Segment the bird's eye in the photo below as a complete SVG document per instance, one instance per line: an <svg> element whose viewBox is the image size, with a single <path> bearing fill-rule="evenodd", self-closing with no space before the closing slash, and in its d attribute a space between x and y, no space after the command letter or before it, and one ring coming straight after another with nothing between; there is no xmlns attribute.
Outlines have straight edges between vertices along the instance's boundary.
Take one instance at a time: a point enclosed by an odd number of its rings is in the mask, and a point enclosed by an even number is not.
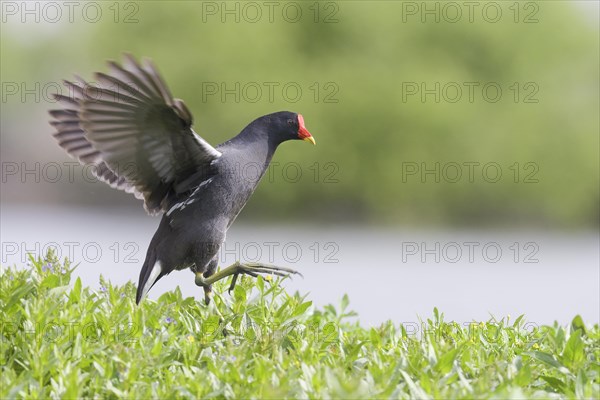
<svg viewBox="0 0 600 400"><path fill-rule="evenodd" d="M292 119L288 119L287 122L289 125L294 125L294 121Z"/></svg>

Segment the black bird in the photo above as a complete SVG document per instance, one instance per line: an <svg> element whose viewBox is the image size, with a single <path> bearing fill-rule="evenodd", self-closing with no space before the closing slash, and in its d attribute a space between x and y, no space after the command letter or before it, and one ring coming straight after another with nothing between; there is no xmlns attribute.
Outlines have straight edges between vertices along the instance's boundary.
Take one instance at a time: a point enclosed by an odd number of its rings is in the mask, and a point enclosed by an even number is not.
<svg viewBox="0 0 600 400"><path fill-rule="evenodd" d="M96 84L91 85L79 77L76 82L64 81L69 94L56 94L55 98L62 108L50 111L56 131L54 136L65 150L83 164L91 165L96 176L114 188L126 191L143 200L146 211L152 215L163 214L160 224L150 244L139 278L136 300L138 304L157 281L174 270L192 269L196 284L204 288L206 302L210 302L210 294L213 283L233 274L232 289L239 274L254 275L268 273L282 276L297 272L290 269L262 264L235 264L217 272L218 251L225 239L227 231L252 194L268 166L279 144L288 140L297 139L315 143L314 139L305 127L302 115L286 111L278 112L257 118L232 139L213 147L192 130L192 114L180 99L174 99L154 65L147 59L139 63L130 55L126 55L123 65L109 61L110 73L95 73Z"/></svg>

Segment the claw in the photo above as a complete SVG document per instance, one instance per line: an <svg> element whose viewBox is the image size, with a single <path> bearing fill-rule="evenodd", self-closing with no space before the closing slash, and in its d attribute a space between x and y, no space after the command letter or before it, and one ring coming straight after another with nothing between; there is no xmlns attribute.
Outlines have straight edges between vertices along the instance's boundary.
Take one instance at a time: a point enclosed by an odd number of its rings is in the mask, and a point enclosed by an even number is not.
<svg viewBox="0 0 600 400"><path fill-rule="evenodd" d="M239 273L235 273L233 276L233 278L230 286L228 290L228 293L231 294L231 292L234 288L236 284Z"/></svg>
<svg viewBox="0 0 600 400"><path fill-rule="evenodd" d="M211 300L212 291L210 286L206 286L204 287L205 299L205 304L208 306L210 304Z"/></svg>

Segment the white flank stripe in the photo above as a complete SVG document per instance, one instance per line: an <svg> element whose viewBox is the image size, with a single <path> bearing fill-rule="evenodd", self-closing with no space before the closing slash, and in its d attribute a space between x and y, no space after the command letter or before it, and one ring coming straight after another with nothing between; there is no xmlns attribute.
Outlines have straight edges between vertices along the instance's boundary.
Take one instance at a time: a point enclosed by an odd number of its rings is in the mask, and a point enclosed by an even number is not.
<svg viewBox="0 0 600 400"><path fill-rule="evenodd" d="M177 209L184 206L185 205L185 201L183 202L177 203L175 204L167 211L166 216L170 216L171 213Z"/></svg>
<svg viewBox="0 0 600 400"><path fill-rule="evenodd" d="M183 201L179 203L174 204L166 213L166 216L170 216L171 213L177 209L182 209L182 210L188 205L193 203L198 199L194 198L194 197L201 188L206 185L210 183L215 178L213 177L210 178L202 182L190 195L188 199Z"/></svg>

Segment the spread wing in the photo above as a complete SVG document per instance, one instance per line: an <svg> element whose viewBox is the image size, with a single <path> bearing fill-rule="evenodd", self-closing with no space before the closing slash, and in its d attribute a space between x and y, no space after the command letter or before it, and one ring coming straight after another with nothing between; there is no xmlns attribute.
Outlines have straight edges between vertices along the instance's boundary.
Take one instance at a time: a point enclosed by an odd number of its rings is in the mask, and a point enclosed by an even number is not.
<svg viewBox="0 0 600 400"><path fill-rule="evenodd" d="M92 169L99 178L113 187L133 194L144 201L145 208L151 215L166 211L173 200L180 194L191 191L214 174L212 163L222 155L192 130L192 115L182 101L173 97L154 66L145 59L141 65L131 55L126 55L123 65L109 61L110 70L108 74L95 73L97 84L92 86L80 78L75 82L65 81L68 91L67 95L59 94L55 96L62 109L49 111L53 118L51 123L56 129L54 136L67 152L84 164L94 164Z"/></svg>

